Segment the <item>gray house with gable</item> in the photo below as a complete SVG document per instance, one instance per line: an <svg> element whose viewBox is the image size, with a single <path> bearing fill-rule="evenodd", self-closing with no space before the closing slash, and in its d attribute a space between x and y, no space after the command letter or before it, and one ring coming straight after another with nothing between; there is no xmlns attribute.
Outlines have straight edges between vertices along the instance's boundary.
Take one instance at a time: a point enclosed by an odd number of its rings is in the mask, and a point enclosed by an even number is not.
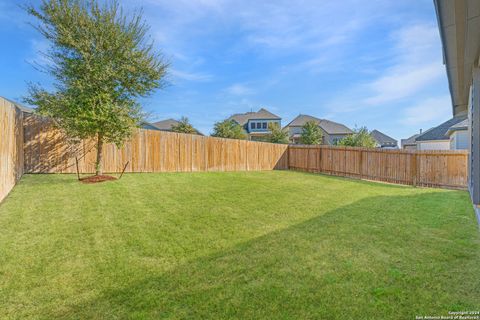
<svg viewBox="0 0 480 320"><path fill-rule="evenodd" d="M268 127L270 123L276 123L281 128L281 117L274 114L264 108L262 108L256 112L250 112L238 114L235 114L229 117L228 120L232 120L236 122L243 127L246 133L248 134L249 140L256 141L265 141L270 133Z"/></svg>
<svg viewBox="0 0 480 320"><path fill-rule="evenodd" d="M345 137L353 133L353 131L344 125L339 123L324 119L320 119L309 115L304 115L300 114L300 115L293 119L289 124L284 127L284 130L288 130L291 143L297 144L301 144L301 138L302 128L307 122L312 121L316 123L321 130L323 136L322 140L322 144L331 145L335 145L339 141Z"/></svg>

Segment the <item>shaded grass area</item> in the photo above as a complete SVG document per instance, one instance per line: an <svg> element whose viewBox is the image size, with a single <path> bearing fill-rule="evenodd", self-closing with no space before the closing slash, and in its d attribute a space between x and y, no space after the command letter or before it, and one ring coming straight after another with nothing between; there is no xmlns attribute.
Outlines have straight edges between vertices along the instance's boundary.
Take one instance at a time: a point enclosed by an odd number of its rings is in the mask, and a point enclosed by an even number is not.
<svg viewBox="0 0 480 320"><path fill-rule="evenodd" d="M335 319L370 319L412 319L417 315L446 315L448 311L480 310L480 237L467 192L415 188L374 183L297 172L276 171L244 173L130 174L117 181L88 185L78 183L73 175L26 175L0 206L0 299L2 318L80 319L233 318L303 319L312 318Z"/></svg>

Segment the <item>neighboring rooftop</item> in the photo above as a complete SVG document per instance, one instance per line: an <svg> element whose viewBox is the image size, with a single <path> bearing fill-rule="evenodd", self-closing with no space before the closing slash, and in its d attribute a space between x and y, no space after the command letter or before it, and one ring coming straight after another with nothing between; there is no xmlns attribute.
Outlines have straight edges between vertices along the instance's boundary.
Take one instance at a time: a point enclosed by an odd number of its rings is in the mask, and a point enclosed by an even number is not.
<svg viewBox="0 0 480 320"><path fill-rule="evenodd" d="M441 140L449 140L448 132L451 127L461 123L466 120L466 116L458 116L452 118L448 120L436 127L430 129L425 132L417 137L415 141L420 141Z"/></svg>
<svg viewBox="0 0 480 320"><path fill-rule="evenodd" d="M179 124L179 121L178 121L174 119L167 119L159 121L149 124L160 130L163 131L172 131L172 126L175 126ZM203 135L201 132L196 129L195 130L199 135Z"/></svg>
<svg viewBox="0 0 480 320"><path fill-rule="evenodd" d="M167 131L171 131L172 127L173 126L177 125L180 123L176 120L172 119L166 119L164 120L159 121L152 123L152 124L160 130Z"/></svg>
<svg viewBox="0 0 480 320"><path fill-rule="evenodd" d="M298 127L302 126L309 121L313 121L319 125L323 130L329 134L350 134L354 132L344 125L339 123L324 119L321 119L308 115L301 114L291 121L286 127Z"/></svg>
<svg viewBox="0 0 480 320"><path fill-rule="evenodd" d="M468 122L469 124L468 118L464 118L466 119L450 127L449 130L450 131L467 130L468 128Z"/></svg>
<svg viewBox="0 0 480 320"><path fill-rule="evenodd" d="M421 135L421 133L417 133L406 139L401 139L401 143L402 147L408 145L416 145L416 138Z"/></svg>
<svg viewBox="0 0 480 320"><path fill-rule="evenodd" d="M243 126L245 124L250 120L281 120L281 117L278 116L274 114L263 108L262 108L256 112L250 112L239 114L235 114L229 117L228 119L236 121L238 123Z"/></svg>
<svg viewBox="0 0 480 320"><path fill-rule="evenodd" d="M397 145L397 140L377 130L373 130L370 134L376 141L379 145L383 146L388 145L393 145L391 146Z"/></svg>

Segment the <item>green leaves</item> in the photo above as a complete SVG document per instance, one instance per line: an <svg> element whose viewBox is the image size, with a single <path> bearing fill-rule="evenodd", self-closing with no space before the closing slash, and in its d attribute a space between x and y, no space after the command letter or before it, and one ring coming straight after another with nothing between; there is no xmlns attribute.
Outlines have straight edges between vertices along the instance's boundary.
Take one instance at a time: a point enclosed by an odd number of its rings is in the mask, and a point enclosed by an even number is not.
<svg viewBox="0 0 480 320"><path fill-rule="evenodd" d="M301 139L302 143L308 145L321 144L323 135L321 130L318 125L315 121L307 121L302 127Z"/></svg>
<svg viewBox="0 0 480 320"><path fill-rule="evenodd" d="M280 125L277 123L272 122L270 123L269 123L268 127L269 131L270 129L269 142L274 143L288 144L289 142L288 132L281 129Z"/></svg>
<svg viewBox="0 0 480 320"><path fill-rule="evenodd" d="M223 121L215 123L214 126L214 131L212 135L214 137L226 138L237 139L242 139L242 140L247 138L247 135L244 130L238 123L233 120L228 120L228 119Z"/></svg>
<svg viewBox="0 0 480 320"><path fill-rule="evenodd" d="M198 132L190 123L188 118L186 117L182 117L177 125L172 126L172 131L174 132L190 134L198 134Z"/></svg>
<svg viewBox="0 0 480 320"><path fill-rule="evenodd" d="M144 117L137 99L151 94L153 90L164 86L164 78L168 65L159 54L153 52L153 47L146 36L148 29L140 14L125 15L116 1L101 4L97 1L77 0L43 0L38 9L31 6L25 9L39 20L35 27L50 43L50 49L44 54L50 63L41 68L53 77L56 90L48 91L38 86L30 86L29 96L25 99L28 103L38 106L38 113L52 118L69 136L81 138L94 137L100 134L106 142L112 142L121 145L132 133Z"/></svg>
<svg viewBox="0 0 480 320"><path fill-rule="evenodd" d="M353 134L348 136L344 138L338 142L338 145L342 146L363 147L374 148L376 145L376 143L366 127L362 127L358 129L355 129Z"/></svg>

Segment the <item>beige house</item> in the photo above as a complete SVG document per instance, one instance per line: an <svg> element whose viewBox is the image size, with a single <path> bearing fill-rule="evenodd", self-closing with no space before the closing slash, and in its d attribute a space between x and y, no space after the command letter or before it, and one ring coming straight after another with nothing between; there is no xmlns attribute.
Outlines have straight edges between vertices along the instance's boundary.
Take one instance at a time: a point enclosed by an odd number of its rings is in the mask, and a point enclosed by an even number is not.
<svg viewBox="0 0 480 320"><path fill-rule="evenodd" d="M402 140L402 147L405 149L420 150L457 150L468 149L468 125L467 116L461 115L452 118L433 128L404 140Z"/></svg>
<svg viewBox="0 0 480 320"><path fill-rule="evenodd" d="M312 121L316 123L322 131L323 136L322 140L322 144L335 145L339 141L345 137L353 133L353 131L344 125L339 123L324 119L320 119L309 115L303 115L301 114L292 120L289 124L284 127L284 130L288 130L291 143L297 144L301 144L301 138L302 128L307 122Z"/></svg>

